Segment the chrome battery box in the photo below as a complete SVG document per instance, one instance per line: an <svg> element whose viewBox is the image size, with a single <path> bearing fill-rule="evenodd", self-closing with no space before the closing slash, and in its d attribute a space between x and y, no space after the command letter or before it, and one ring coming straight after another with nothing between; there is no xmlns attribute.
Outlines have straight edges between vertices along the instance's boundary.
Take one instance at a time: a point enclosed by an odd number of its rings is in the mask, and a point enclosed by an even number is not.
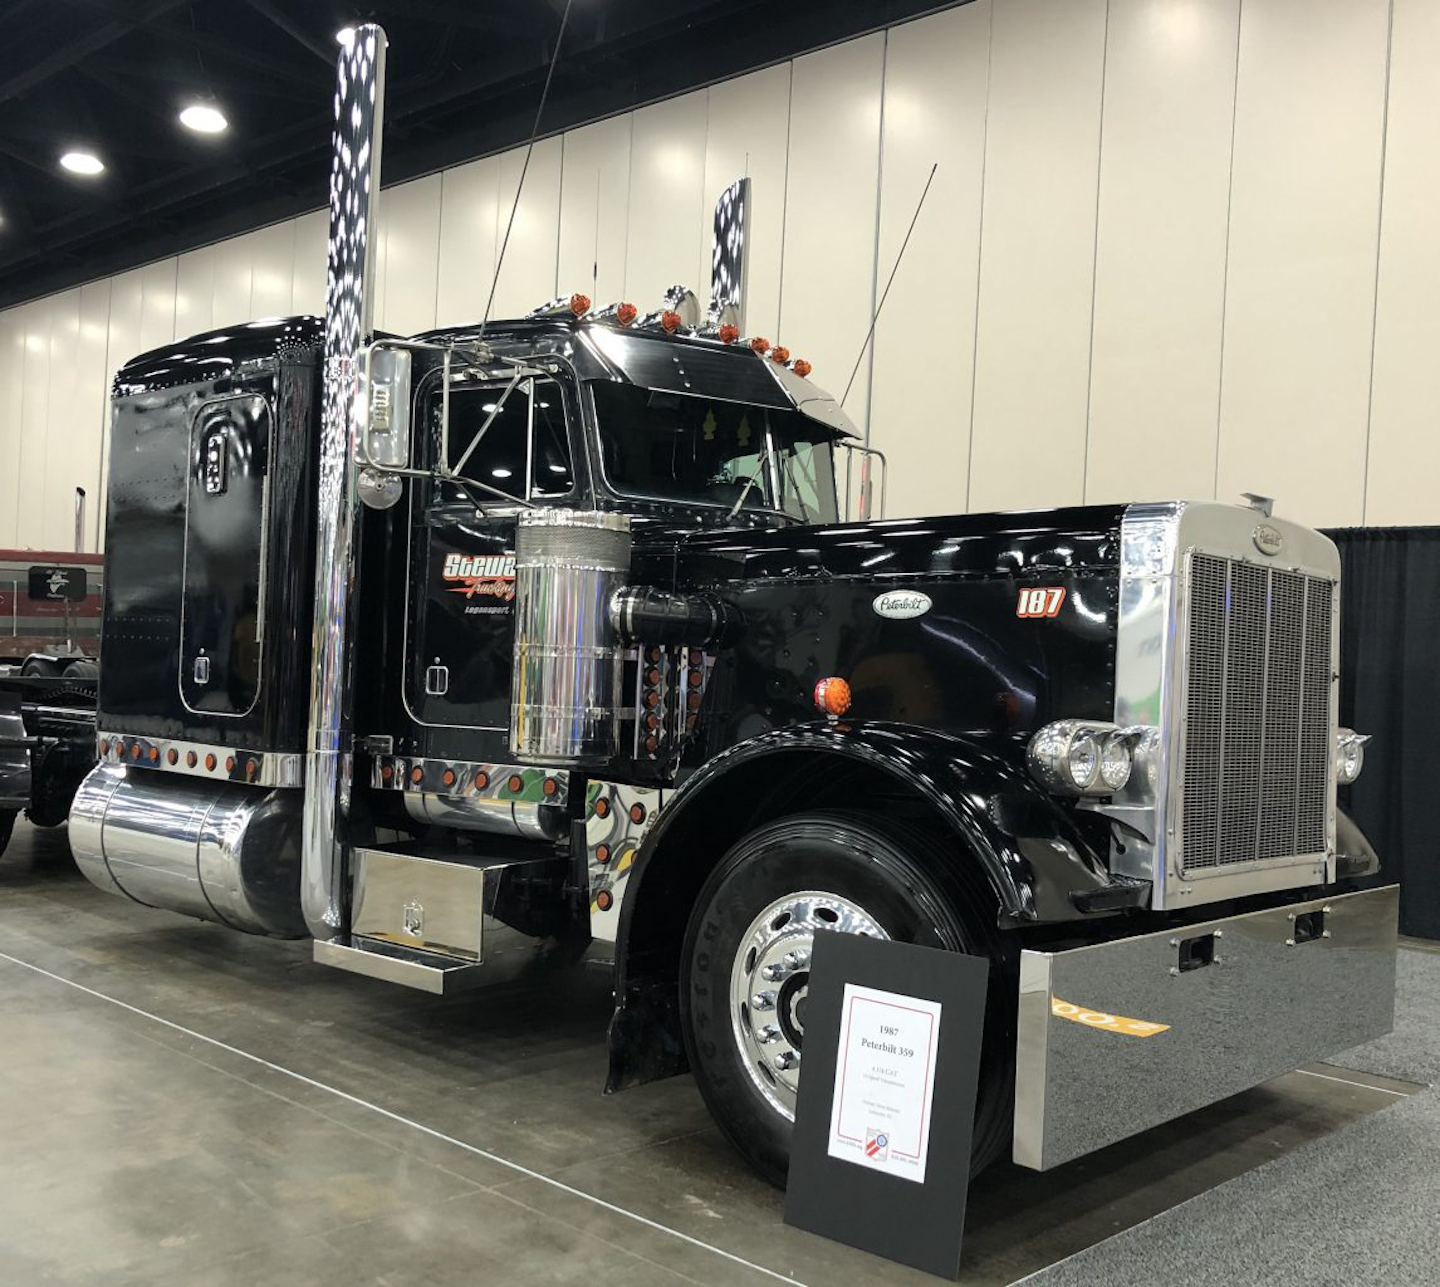
<svg viewBox="0 0 1440 1287"><path fill-rule="evenodd" d="M1393 1027L1399 887L1387 887L1303 902L1063 951L1022 952L1018 1019L1014 1161L1033 1169L1047 1170L1313 1061L1324 1059L1389 1032Z"/></svg>

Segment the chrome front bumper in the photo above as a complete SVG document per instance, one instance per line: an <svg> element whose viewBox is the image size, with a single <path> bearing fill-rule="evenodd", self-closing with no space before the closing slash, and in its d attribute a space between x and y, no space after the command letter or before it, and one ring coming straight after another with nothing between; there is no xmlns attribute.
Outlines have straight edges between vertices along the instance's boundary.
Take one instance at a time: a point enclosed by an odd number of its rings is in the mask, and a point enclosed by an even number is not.
<svg viewBox="0 0 1440 1287"><path fill-rule="evenodd" d="M1399 887L1389 887L1305 902L1070 950L1022 952L1018 1021L1014 1161L1044 1171L1231 1095L1309 1062L1324 1059L1389 1032L1393 1027Z"/></svg>

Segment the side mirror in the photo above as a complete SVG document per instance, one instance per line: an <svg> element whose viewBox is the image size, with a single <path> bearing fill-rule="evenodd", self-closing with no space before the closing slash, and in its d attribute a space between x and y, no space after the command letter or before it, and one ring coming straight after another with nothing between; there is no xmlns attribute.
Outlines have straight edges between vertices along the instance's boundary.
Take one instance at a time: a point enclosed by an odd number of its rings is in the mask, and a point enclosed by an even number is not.
<svg viewBox="0 0 1440 1287"><path fill-rule="evenodd" d="M360 463L362 467L358 482L360 499L371 508L388 509L398 501L403 490L400 476L392 471L407 469L410 457L411 353L407 348L390 347L382 341L367 348L363 359L361 389Z"/></svg>

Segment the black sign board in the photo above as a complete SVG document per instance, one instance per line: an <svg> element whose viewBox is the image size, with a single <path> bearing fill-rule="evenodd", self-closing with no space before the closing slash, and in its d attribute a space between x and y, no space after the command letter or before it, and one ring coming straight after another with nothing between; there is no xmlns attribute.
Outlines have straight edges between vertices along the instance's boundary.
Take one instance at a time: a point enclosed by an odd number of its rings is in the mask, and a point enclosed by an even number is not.
<svg viewBox="0 0 1440 1287"><path fill-rule="evenodd" d="M29 597L33 600L44 601L68 600L81 601L87 597L88 587L85 567L67 566L31 565L28 574Z"/></svg>
<svg viewBox="0 0 1440 1287"><path fill-rule="evenodd" d="M786 1193L785 1222L954 1281L959 1274L989 963L981 958L856 935L823 932L816 936L807 999L803 1069Z"/></svg>

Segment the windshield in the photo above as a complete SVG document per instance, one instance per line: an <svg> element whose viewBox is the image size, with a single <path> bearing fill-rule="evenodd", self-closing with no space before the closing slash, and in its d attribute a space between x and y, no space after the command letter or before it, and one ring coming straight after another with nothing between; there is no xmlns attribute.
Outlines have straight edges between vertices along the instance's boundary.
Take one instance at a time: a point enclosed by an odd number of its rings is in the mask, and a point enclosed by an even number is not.
<svg viewBox="0 0 1440 1287"><path fill-rule="evenodd" d="M833 523L837 518L832 437L828 430L796 412L663 392L612 382L592 383L602 467L606 479L620 492L635 497L711 505L730 511L773 512L806 523Z"/></svg>

